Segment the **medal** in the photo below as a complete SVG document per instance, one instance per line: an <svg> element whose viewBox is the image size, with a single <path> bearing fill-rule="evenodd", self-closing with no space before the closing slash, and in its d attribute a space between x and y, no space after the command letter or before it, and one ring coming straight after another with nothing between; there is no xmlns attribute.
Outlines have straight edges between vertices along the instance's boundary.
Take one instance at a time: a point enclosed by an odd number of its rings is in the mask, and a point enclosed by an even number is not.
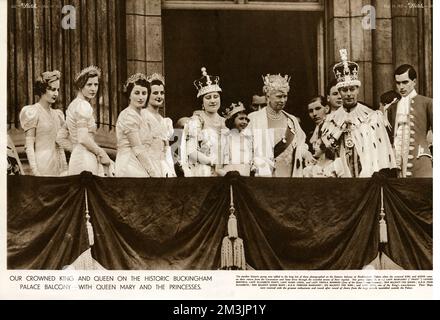
<svg viewBox="0 0 440 320"><path fill-rule="evenodd" d="M354 146L353 137L352 139L351 130L351 125L352 125L350 121L346 121L346 126L344 138L344 141L346 148L353 148Z"/></svg>
<svg viewBox="0 0 440 320"><path fill-rule="evenodd" d="M345 136L345 146L348 148L352 148L354 147L354 143L350 132L347 132Z"/></svg>

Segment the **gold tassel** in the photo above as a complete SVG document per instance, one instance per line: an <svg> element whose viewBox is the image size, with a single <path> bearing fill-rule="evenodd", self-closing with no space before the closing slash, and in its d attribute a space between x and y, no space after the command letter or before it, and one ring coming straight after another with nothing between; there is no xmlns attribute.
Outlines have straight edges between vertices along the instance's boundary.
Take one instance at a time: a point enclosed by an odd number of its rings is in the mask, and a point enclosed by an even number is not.
<svg viewBox="0 0 440 320"><path fill-rule="evenodd" d="M222 242L221 253L221 269L225 269L227 270L231 268L233 264L233 248L231 240L227 237L224 237Z"/></svg>
<svg viewBox="0 0 440 320"><path fill-rule="evenodd" d="M244 251L244 247L243 240L239 238L238 238L234 240L233 247L234 252L233 253L233 257L234 267L235 267L240 270L244 270L246 269L246 265Z"/></svg>
<svg viewBox="0 0 440 320"><path fill-rule="evenodd" d="M90 218L88 206L88 202L87 189L85 189L85 207L86 221L86 225L89 243L90 247L94 245L94 240L93 227L91 223L90 222Z"/></svg>
<svg viewBox="0 0 440 320"><path fill-rule="evenodd" d="M246 270L246 265L243 240L238 237L238 223L237 219L235 215L235 210L233 200L233 195L232 184L230 187L230 197L231 199L229 213L230 211L227 228L228 228L228 235L223 238L221 249L221 269L228 270Z"/></svg>
<svg viewBox="0 0 440 320"><path fill-rule="evenodd" d="M238 237L238 233L237 222L236 216L234 215L235 211L233 199L233 192L232 185L230 185L230 207L229 211L230 213L228 223L228 233L229 237L234 239Z"/></svg>
<svg viewBox="0 0 440 320"><path fill-rule="evenodd" d="M379 222L380 230L380 243L386 243L388 242L387 235L387 228L386 221L383 219L382 218Z"/></svg>
<svg viewBox="0 0 440 320"><path fill-rule="evenodd" d="M383 197L383 189L381 186L381 207L380 214L379 229L380 243L386 243L388 242L387 231L387 226L385 218L384 204Z"/></svg>
<svg viewBox="0 0 440 320"><path fill-rule="evenodd" d="M228 234L229 238L233 239L238 238L237 221L236 217L233 212L234 211L230 210L232 211L229 217L228 224ZM231 209L233 209L232 207Z"/></svg>

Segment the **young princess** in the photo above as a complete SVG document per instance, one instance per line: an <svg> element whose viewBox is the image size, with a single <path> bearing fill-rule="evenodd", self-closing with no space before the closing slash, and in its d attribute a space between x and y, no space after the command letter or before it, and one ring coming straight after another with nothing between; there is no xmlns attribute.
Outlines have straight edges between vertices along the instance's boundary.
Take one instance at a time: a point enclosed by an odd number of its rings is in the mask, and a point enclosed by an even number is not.
<svg viewBox="0 0 440 320"><path fill-rule="evenodd" d="M223 133L225 137L225 144L223 150L223 160L221 164L217 165L216 172L222 176L231 171L238 171L243 176L250 176L253 169L253 143L252 134L248 128L249 120L246 110L242 103L238 102L237 104L233 104L226 109L225 116L226 119L225 124L229 130Z"/></svg>

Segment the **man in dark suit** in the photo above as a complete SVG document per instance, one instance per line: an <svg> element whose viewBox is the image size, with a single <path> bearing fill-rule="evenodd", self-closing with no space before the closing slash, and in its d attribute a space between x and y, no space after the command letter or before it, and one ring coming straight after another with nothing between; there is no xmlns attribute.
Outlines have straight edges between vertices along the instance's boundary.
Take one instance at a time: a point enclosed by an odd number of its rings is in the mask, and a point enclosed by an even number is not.
<svg viewBox="0 0 440 320"><path fill-rule="evenodd" d="M400 171L400 177L432 177L432 156L427 139L427 133L432 127L433 122L432 105L432 99L418 94L415 89L417 78L416 70L411 65L405 64L398 67L394 73L397 92L401 95L401 99L389 107L388 115L388 119L391 126L390 139L394 147L396 154L396 163Z"/></svg>
<svg viewBox="0 0 440 320"><path fill-rule="evenodd" d="M330 107L327 103L326 99L322 96L318 96L311 99L308 104L307 107L308 114L311 119L315 124L315 128L307 134L306 138L306 142L309 146L309 150L313 150L313 145L318 139L318 135L321 125L324 121L327 115L330 111Z"/></svg>

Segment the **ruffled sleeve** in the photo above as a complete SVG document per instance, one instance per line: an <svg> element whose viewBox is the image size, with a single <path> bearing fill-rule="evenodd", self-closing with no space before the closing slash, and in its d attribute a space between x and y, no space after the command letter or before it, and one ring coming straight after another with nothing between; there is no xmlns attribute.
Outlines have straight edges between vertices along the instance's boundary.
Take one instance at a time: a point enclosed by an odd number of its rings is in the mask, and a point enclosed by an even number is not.
<svg viewBox="0 0 440 320"><path fill-rule="evenodd" d="M33 128L36 128L38 123L39 113L37 108L34 104L29 106L25 106L21 111L19 116L21 125L24 131L26 131Z"/></svg>
<svg viewBox="0 0 440 320"><path fill-rule="evenodd" d="M166 133L165 131L166 139L166 140L170 140L174 133L174 131L173 124L171 119L167 117L163 119L163 126L165 127Z"/></svg>
<svg viewBox="0 0 440 320"><path fill-rule="evenodd" d="M119 125L122 130L122 132L126 135L137 132L140 130L140 117L136 114L133 112L129 112L129 110L128 110L122 114L121 114L120 119L118 119Z"/></svg>
<svg viewBox="0 0 440 320"><path fill-rule="evenodd" d="M75 113L75 117L77 120L77 126L80 127L88 127L91 120L93 121L93 109L90 104L86 101L80 101L76 108Z"/></svg>

